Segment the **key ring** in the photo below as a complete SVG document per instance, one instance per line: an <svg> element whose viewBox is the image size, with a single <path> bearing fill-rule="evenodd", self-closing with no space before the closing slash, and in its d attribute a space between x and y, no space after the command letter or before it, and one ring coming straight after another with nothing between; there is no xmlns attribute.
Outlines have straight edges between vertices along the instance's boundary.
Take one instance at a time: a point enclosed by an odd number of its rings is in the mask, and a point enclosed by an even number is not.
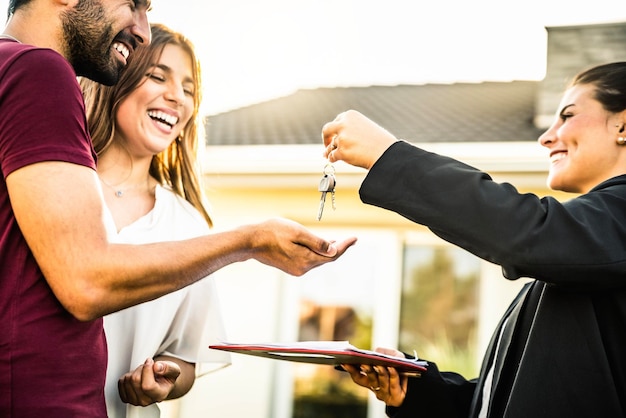
<svg viewBox="0 0 626 418"><path fill-rule="evenodd" d="M324 175L334 175L335 173L335 168L332 163L328 162L325 166L323 172Z"/></svg>

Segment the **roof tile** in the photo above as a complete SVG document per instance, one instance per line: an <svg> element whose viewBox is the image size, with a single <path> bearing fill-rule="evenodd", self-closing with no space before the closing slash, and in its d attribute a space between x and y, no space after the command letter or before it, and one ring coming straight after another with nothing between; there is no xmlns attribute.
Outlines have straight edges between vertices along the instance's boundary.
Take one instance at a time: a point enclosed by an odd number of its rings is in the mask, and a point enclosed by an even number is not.
<svg viewBox="0 0 626 418"><path fill-rule="evenodd" d="M539 83L534 81L498 82L351 87L308 89L300 90L291 95L206 117L207 145L315 144L321 142L320 135L323 124L335 118L337 114L349 109L359 110L398 137L415 142L484 142L535 141L542 131L533 125L535 105Z"/></svg>

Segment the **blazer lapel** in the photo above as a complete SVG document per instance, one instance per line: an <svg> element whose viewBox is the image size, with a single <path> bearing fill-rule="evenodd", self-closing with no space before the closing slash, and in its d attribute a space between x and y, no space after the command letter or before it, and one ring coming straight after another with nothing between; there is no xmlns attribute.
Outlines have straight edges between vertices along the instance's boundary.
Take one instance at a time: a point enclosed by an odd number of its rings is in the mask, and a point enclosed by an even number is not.
<svg viewBox="0 0 626 418"><path fill-rule="evenodd" d="M485 357L483 361L477 385L477 389L474 394L470 410L470 417L477 418L482 406L483 390L491 390L496 387L502 368L503 359L510 345L514 329L526 296L531 286L535 282L530 282L524 285L503 316L493 334L487 349ZM485 388L485 379L489 371L494 366L492 383L491 387ZM502 329L505 322L506 326ZM495 352L498 347L498 353Z"/></svg>

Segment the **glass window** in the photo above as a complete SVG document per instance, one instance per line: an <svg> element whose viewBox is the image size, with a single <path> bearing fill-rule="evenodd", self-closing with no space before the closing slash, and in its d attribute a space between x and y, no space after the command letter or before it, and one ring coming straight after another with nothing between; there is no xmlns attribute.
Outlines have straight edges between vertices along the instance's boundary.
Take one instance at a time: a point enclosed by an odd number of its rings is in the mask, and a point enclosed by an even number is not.
<svg viewBox="0 0 626 418"><path fill-rule="evenodd" d="M367 418L367 392L354 384L348 374L340 372L331 367L309 364L295 364L294 369L294 393L293 418L340 418L348 416L356 418ZM343 305L321 305L313 301L302 298L300 314L300 341L316 340L337 341L348 341L357 347L369 347L371 339L371 314L366 312L359 312L351 306Z"/></svg>
<svg viewBox="0 0 626 418"><path fill-rule="evenodd" d="M478 304L480 267L480 259L462 249L449 245L406 245L404 251L399 340L400 351L411 353L415 350L420 358L436 362L441 370L452 370L466 376L477 376L476 352L477 348L476 338L479 308Z"/></svg>
<svg viewBox="0 0 626 418"><path fill-rule="evenodd" d="M372 349L375 332L374 323L380 315L378 304L384 305L384 310L394 310L397 314L400 269L399 258L402 247L394 233L359 232L359 242L337 262L328 264L313 270L297 281L298 340L347 341L358 348ZM353 383L348 374L324 365L293 363L293 387L292 418L368 418L374 409L369 404L369 391ZM387 323L384 328L395 334L397 327L397 320L391 324Z"/></svg>

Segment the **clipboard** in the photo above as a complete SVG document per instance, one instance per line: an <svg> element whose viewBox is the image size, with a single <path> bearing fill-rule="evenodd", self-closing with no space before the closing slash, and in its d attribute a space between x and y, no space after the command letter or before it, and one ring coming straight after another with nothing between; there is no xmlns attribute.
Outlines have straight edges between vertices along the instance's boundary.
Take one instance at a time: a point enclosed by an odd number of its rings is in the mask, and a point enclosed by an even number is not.
<svg viewBox="0 0 626 418"><path fill-rule="evenodd" d="M375 366L395 367L400 373L416 376L427 370L427 362L416 358L414 359L400 358L369 350L360 349L353 346L347 341L306 341L287 344L279 344L275 343L263 344L225 343L210 345L210 349L220 350L278 360L306 363L331 365L342 371L341 364L359 365L364 364Z"/></svg>

